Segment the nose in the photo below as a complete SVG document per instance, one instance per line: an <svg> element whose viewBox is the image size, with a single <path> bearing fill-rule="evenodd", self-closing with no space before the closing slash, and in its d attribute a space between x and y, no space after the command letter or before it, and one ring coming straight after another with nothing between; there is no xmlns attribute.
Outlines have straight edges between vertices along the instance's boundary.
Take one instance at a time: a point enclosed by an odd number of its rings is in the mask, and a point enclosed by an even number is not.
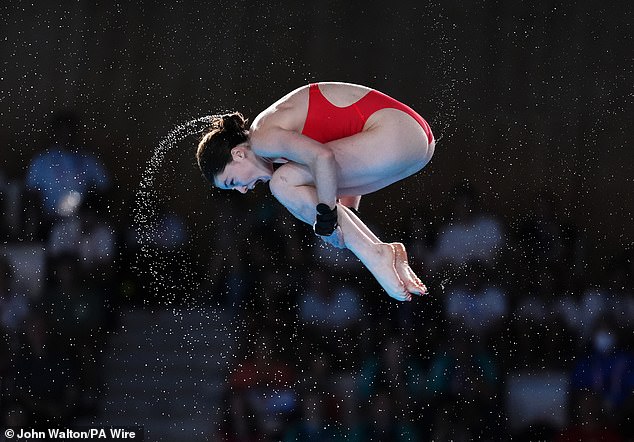
<svg viewBox="0 0 634 442"><path fill-rule="evenodd" d="M236 187L235 190L236 190L243 194L247 193L248 189L248 187L246 186L239 186L241 187Z"/></svg>

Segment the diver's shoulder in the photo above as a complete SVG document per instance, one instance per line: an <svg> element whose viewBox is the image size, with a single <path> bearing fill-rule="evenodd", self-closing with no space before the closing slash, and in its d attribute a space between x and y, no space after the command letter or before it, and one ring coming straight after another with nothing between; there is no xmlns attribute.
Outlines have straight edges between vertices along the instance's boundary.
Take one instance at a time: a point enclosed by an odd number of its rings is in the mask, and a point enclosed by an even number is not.
<svg viewBox="0 0 634 442"><path fill-rule="evenodd" d="M308 108L308 86L302 86L281 98L272 104L255 117L249 131L255 132L269 128L274 127L282 128L288 130L295 130L303 125L305 120Z"/></svg>

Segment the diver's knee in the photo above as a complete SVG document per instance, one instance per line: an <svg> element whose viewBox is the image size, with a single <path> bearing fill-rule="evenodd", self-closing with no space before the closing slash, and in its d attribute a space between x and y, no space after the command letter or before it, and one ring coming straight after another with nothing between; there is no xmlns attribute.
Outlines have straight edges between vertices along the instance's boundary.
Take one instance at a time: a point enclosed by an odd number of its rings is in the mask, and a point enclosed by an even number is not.
<svg viewBox="0 0 634 442"><path fill-rule="evenodd" d="M271 178L269 182L269 187L271 192L276 199L282 203L284 203L288 198L292 186L278 173L274 173Z"/></svg>
<svg viewBox="0 0 634 442"><path fill-rule="evenodd" d="M432 139L431 143L428 143L427 150L427 162L429 162L433 156L435 151L436 144L436 140L434 139Z"/></svg>

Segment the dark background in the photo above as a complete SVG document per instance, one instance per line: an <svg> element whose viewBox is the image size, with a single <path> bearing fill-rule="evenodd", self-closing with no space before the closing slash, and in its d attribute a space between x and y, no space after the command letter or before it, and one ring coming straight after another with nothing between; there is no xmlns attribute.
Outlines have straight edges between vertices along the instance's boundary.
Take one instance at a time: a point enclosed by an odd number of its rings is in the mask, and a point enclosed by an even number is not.
<svg viewBox="0 0 634 442"><path fill-rule="evenodd" d="M38 217L34 199L10 200L3 194L3 260L26 244L44 257L40 294L29 293L29 314L21 328L2 330L0 346L0 410L3 424L115 423L144 425L152 440L307 440L304 425L320 406L331 409L317 421L336 429L348 415L332 411L356 407L369 440L397 440L375 428L386 408L402 418L401 440L456 439L508 440L566 440L561 430L597 432L630 441L634 358L631 340L634 312L632 199L633 65L632 2L576 1L309 2L240 2L119 2L63 1L6 2L0 8L0 177L21 187L33 159L51 145L51 121L59 112L72 111L79 117L79 142L106 166L111 189L92 203L101 225L108 224L116 237L117 252L108 265L84 270L77 254L61 258L49 250L50 228L61 220ZM417 175L361 200L362 218L387 238L405 242L414 258L412 265L432 290L428 298L405 305L389 300L364 269L333 266L313 257L313 234L284 213L263 186L245 196L209 189L194 164L195 134L169 147L148 194L168 213L184 220L186 239L176 248L151 244L139 249L134 212L142 176L161 139L177 126L201 116L237 109L251 119L290 90L318 80L352 82L375 88L413 107L429 122L438 142L432 162ZM494 261L430 269L424 259L445 227L461 223L456 213L461 188L475 192L473 214L484 214L503 226L505 249ZM525 369L549 385L551 373L563 373L573 386L566 398L566 422L510 426L508 417L518 413L509 393L515 375ZM504 290L508 309L483 337L450 318L444 296L462 284L477 291L485 283ZM345 284L357 291L362 314L357 323L329 330L302 317L301 306L320 285L337 294ZM621 385L626 394L616 400L600 387L583 384L586 357L595 357L594 331L604 325L617 335ZM467 378L465 390L428 396L434 369L453 353L490 359L498 371L489 384ZM63 312L69 298L57 275L66 273L69 293L88 291L100 318L92 327ZM291 390L296 405L280 415L251 409L251 392L274 384L271 397ZM385 368L369 397L344 393L346 378L356 386L373 365ZM52 408L68 410L61 414L33 407L21 394L36 384L59 401ZM38 329L55 342L51 363L32 363ZM9 300L20 285L18 264L11 263L0 285ZM569 318L589 305L593 326ZM524 311L542 305L543 321ZM62 386L52 395L46 372ZM394 369L389 345L402 351ZM429 383L410 384L408 376L417 373ZM555 212L542 219L545 201L551 201ZM461 361L464 365L486 372L486 364ZM601 353L609 373L618 364ZM601 297L601 308L589 302Z"/></svg>

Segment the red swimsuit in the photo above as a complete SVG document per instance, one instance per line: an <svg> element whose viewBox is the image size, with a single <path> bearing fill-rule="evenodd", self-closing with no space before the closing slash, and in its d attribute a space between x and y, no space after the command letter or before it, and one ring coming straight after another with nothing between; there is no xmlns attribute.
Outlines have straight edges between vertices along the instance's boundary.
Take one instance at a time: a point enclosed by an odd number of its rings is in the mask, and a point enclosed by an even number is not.
<svg viewBox="0 0 634 442"><path fill-rule="evenodd" d="M386 108L392 108L400 110L406 113L416 120L425 132L429 143L433 140L433 135L427 122L417 113L413 109L378 91L372 90L355 103L345 107L339 107L334 105L324 97L317 84L309 84L309 102L308 111L302 134L319 142L323 143L347 137L361 132L367 120L374 112Z"/></svg>

